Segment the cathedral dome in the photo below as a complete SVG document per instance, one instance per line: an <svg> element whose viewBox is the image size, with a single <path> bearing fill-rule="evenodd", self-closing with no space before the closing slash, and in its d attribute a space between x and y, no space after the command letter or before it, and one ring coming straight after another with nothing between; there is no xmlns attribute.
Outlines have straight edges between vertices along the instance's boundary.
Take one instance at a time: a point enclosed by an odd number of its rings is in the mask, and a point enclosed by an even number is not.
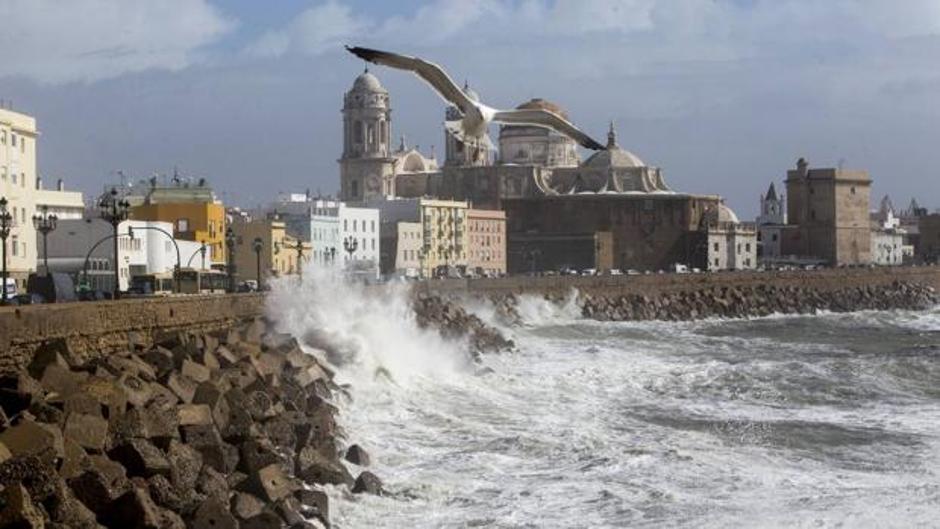
<svg viewBox="0 0 940 529"><path fill-rule="evenodd" d="M388 93L381 84L377 77L372 74L367 70L355 79L352 90L359 92Z"/></svg>
<svg viewBox="0 0 940 529"><path fill-rule="evenodd" d="M634 154L620 147L616 142L616 134L613 127L613 123L611 123L608 138L607 148L595 153L583 164L588 167L610 167L619 168L644 167L647 165Z"/></svg>
<svg viewBox="0 0 940 529"><path fill-rule="evenodd" d="M561 107L555 103L541 98L534 98L515 107L518 110L533 110L531 109L547 110L560 116L567 120L569 119L567 112Z"/></svg>
<svg viewBox="0 0 940 529"><path fill-rule="evenodd" d="M724 204L724 202L719 202L716 208L709 209L706 215L707 220L710 222L737 224L740 222L738 217L731 208Z"/></svg>

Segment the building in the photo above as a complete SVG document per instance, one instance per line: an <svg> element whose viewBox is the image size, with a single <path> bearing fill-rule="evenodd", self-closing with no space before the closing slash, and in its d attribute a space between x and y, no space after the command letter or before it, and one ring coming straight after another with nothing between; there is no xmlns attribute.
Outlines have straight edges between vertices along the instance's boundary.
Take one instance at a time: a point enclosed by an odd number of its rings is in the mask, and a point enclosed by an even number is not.
<svg viewBox="0 0 940 529"><path fill-rule="evenodd" d="M757 257L759 261L769 263L779 260L783 257L782 248L782 243L784 232L787 228L787 214L784 194L778 195L774 183L771 183L766 194L760 196L760 213L756 220L757 230Z"/></svg>
<svg viewBox="0 0 940 529"><path fill-rule="evenodd" d="M888 266L896 266L913 259L913 247L907 243L907 231L901 227L901 219L895 215L895 210L890 197L886 196L882 200L878 210L871 212L870 216L871 228L871 263Z"/></svg>
<svg viewBox="0 0 940 529"><path fill-rule="evenodd" d="M114 292L114 256L113 227L102 219L92 218L88 219L65 219L58 222L57 229L48 234L49 267L51 271L70 274L77 284L87 284L89 288L106 292ZM118 225L118 261L117 265L121 290L127 290L133 277L151 274L172 274L178 262L181 268L204 269L201 254L202 245L192 241L173 239L167 234L172 233L173 225L165 222L127 220ZM207 252L207 267L211 260L211 253Z"/></svg>
<svg viewBox="0 0 940 529"><path fill-rule="evenodd" d="M463 201L454 201L424 198L382 200L370 204L378 209L382 220L381 231L383 246L382 261L382 273L407 275L417 262L418 276L427 278L466 273L468 263L469 232L467 228L469 204ZM421 226L417 231L415 225Z"/></svg>
<svg viewBox="0 0 940 529"><path fill-rule="evenodd" d="M741 223L733 211L724 204L720 202L706 214L704 219L707 254L706 261L706 269L710 271L729 270L744 270L757 268L757 229L755 224Z"/></svg>
<svg viewBox="0 0 940 529"><path fill-rule="evenodd" d="M311 260L315 266L342 266L360 275L377 278L379 273L380 241L379 210L372 207L353 206L332 199L312 198L308 195L294 194L281 197L279 201L266 208L269 215L273 214L284 223L288 236L311 244Z"/></svg>
<svg viewBox="0 0 940 529"><path fill-rule="evenodd" d="M262 285L269 279L286 275L299 275L312 256L312 248L309 242L305 242L287 234L285 223L277 216L271 215L267 217L241 221L235 221L231 225L235 240L235 246L233 252L236 281L257 281L260 275ZM255 240L260 241L260 252L256 251Z"/></svg>
<svg viewBox="0 0 940 529"><path fill-rule="evenodd" d="M468 250L468 269L474 274L480 276L499 276L507 273L506 241L506 217L505 212L497 210L486 210L471 208L467 211Z"/></svg>
<svg viewBox="0 0 940 529"><path fill-rule="evenodd" d="M808 164L802 157L797 163L797 168L786 173L788 222L796 228L787 232L782 248L783 253L818 259L831 265L868 264L871 260L871 233L869 217L869 208L871 179L866 171L831 168L810 169Z"/></svg>
<svg viewBox="0 0 940 529"><path fill-rule="evenodd" d="M8 273L17 283L19 289L24 291L29 274L37 269L39 238L32 219L45 206L49 214L57 214L60 219L81 218L83 209L82 193L64 191L61 182L56 190L44 190L37 172L38 131L35 117L0 107L0 197L7 198L9 211L13 218L14 224L7 242Z"/></svg>
<svg viewBox="0 0 940 529"><path fill-rule="evenodd" d="M917 245L915 249L915 257L918 262L935 264L940 263L940 213L933 213L919 216L919 237Z"/></svg>
<svg viewBox="0 0 940 529"><path fill-rule="evenodd" d="M344 149L340 161L341 200L348 202L362 202L395 195L394 177L395 161L391 154L391 110L388 92L381 85L377 78L367 70L354 81L352 88L344 95L343 116Z"/></svg>
<svg viewBox="0 0 940 529"><path fill-rule="evenodd" d="M158 185L155 179L151 180L150 187L145 190L143 195L134 195L126 197L131 204L130 217L135 220L144 220L171 223L175 238L192 241L208 245L213 256L213 266L224 267L227 255L225 245L226 217L224 205L218 200L210 187L202 180L194 184L175 178L172 185Z"/></svg>

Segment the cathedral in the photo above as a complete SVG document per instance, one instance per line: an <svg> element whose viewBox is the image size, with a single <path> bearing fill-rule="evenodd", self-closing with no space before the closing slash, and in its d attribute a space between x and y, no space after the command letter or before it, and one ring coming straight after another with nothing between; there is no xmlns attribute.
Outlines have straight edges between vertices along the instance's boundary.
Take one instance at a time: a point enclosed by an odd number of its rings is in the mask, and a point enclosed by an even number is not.
<svg viewBox="0 0 940 529"><path fill-rule="evenodd" d="M582 159L575 140L542 126L500 125L496 145L488 136L478 145L466 145L444 128L444 161L440 164L433 152L427 155L401 141L396 149L391 144L391 110L389 93L368 69L356 78L351 89L344 96L343 114L344 132L343 153L340 159L341 199L349 203L372 204L389 199L427 197L470 202L474 208L506 210L509 246L507 250L510 271L545 270L567 267L607 269L662 269L677 263L714 269L706 233L719 212L730 212L718 196L674 192L666 183L660 168L646 165L638 156L620 146L611 122L606 147ZM545 109L568 119L566 110L554 103L537 97L520 104L517 109ZM460 112L452 106L444 111L445 121L460 120ZM465 95L478 102L479 96L465 83ZM538 255L541 263L533 263L532 255Z"/></svg>

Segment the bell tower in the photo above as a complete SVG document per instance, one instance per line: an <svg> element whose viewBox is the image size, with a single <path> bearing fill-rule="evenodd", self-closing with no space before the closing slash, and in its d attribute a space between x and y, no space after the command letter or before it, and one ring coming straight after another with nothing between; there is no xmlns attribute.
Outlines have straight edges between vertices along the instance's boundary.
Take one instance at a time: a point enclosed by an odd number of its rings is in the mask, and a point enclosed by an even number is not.
<svg viewBox="0 0 940 529"><path fill-rule="evenodd" d="M367 70L356 78L351 89L344 95L343 115L344 129L343 153L340 159L341 199L346 202L359 203L394 195L394 159L390 156L391 114L389 95L377 78Z"/></svg>

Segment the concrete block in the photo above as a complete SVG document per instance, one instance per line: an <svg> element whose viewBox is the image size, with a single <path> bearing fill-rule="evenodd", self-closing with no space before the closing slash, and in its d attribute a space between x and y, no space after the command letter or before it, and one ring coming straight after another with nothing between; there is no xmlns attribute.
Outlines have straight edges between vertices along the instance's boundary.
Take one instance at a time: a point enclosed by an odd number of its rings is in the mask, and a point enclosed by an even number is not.
<svg viewBox="0 0 940 529"><path fill-rule="evenodd" d="M17 483L8 486L0 492L0 527L5 527L23 529L43 529L46 525L41 511L33 502L26 488Z"/></svg>
<svg viewBox="0 0 940 529"><path fill-rule="evenodd" d="M133 374L126 373L119 376L118 383L125 393L129 404L138 408L143 408L152 399L153 395L152 383L146 381L142 378Z"/></svg>
<svg viewBox="0 0 940 529"><path fill-rule="evenodd" d="M267 509L249 519L241 522L240 529L281 529L285 527L285 521L277 514L271 510Z"/></svg>
<svg viewBox="0 0 940 529"><path fill-rule="evenodd" d="M209 498L202 503L196 511L194 516L189 525L190 529L239 529L239 524L235 517L229 511L227 503L215 498Z"/></svg>
<svg viewBox="0 0 940 529"><path fill-rule="evenodd" d="M170 372L175 369L175 364L173 352L165 347L157 346L142 354L141 358L154 369L158 379L162 379Z"/></svg>
<svg viewBox="0 0 940 529"><path fill-rule="evenodd" d="M163 475L157 474L147 479L148 492L156 504L162 507L177 512L183 511L184 503L170 479Z"/></svg>
<svg viewBox="0 0 940 529"><path fill-rule="evenodd" d="M295 459L295 465L298 470L298 476L307 483L326 484L353 484L353 478L340 462L321 453L314 447L309 446L303 448L297 455Z"/></svg>
<svg viewBox="0 0 940 529"><path fill-rule="evenodd" d="M100 515L103 523L109 527L118 527L130 529L164 529L165 527L162 511L154 502L145 488L134 487L109 505L107 509Z"/></svg>
<svg viewBox="0 0 940 529"><path fill-rule="evenodd" d="M230 410L228 402L225 398L224 394L217 384L210 382L204 382L197 387L193 402L195 404L203 404L208 406L211 411L212 419L222 433L228 425Z"/></svg>
<svg viewBox="0 0 940 529"><path fill-rule="evenodd" d="M120 464L112 462L113 466L98 457L90 457L91 466L77 477L67 480L68 485L73 493L83 504L96 513L101 513L129 488L129 483L123 473L124 469Z"/></svg>
<svg viewBox="0 0 940 529"><path fill-rule="evenodd" d="M278 464L271 464L253 473L249 474L248 480L243 484L243 488L248 492L254 494L263 500L273 502L292 494L299 487L295 481L290 478Z"/></svg>
<svg viewBox="0 0 940 529"><path fill-rule="evenodd" d="M212 372L220 370L222 366L219 360L213 352L209 350L203 352L201 359L201 363Z"/></svg>
<svg viewBox="0 0 940 529"><path fill-rule="evenodd" d="M309 511L316 513L317 517L327 523L329 519L329 500L327 495L324 491L315 489L304 488L295 491L294 495L302 505L308 509L304 511L313 514Z"/></svg>
<svg viewBox="0 0 940 529"><path fill-rule="evenodd" d="M54 466L35 456L11 458L0 464L0 489L19 482L25 487L34 501L42 502L56 494L60 484Z"/></svg>
<svg viewBox="0 0 940 529"><path fill-rule="evenodd" d="M186 404L191 403L195 393L196 383L192 380L176 372L171 372L167 377L164 385L176 395L179 400Z"/></svg>
<svg viewBox="0 0 940 529"><path fill-rule="evenodd" d="M209 466L220 472L227 474L235 469L238 461L238 452L236 448L224 442L213 424L207 425L196 425L180 426L185 442L198 451L202 456L204 464Z"/></svg>
<svg viewBox="0 0 940 529"><path fill-rule="evenodd" d="M228 487L225 476L208 465L204 465L197 480L195 490L201 494L218 499L227 506L229 503L231 493Z"/></svg>
<svg viewBox="0 0 940 529"><path fill-rule="evenodd" d="M167 458L170 463L170 479L178 491L189 491L194 489L198 480L203 463L201 454L195 449L178 441L170 441L167 451Z"/></svg>
<svg viewBox="0 0 940 529"><path fill-rule="evenodd" d="M207 405L202 404L182 404L177 407L177 412L180 426L203 425L213 425L212 409Z"/></svg>
<svg viewBox="0 0 940 529"><path fill-rule="evenodd" d="M83 448L91 451L100 452L104 449L108 438L109 422L100 416L78 413L70 413L65 422L64 432L65 437L74 441Z"/></svg>
<svg viewBox="0 0 940 529"><path fill-rule="evenodd" d="M61 431L57 426L48 425L27 420L24 420L0 433L0 443L6 446L12 456L17 458L35 456L47 463L53 465L64 456L64 443Z"/></svg>
<svg viewBox="0 0 940 529"><path fill-rule="evenodd" d="M270 440L263 438L250 438L243 442L239 447L240 459L238 465L238 469L248 474L252 474L272 464L284 463L283 458L279 453L277 448Z"/></svg>
<svg viewBox="0 0 940 529"><path fill-rule="evenodd" d="M274 507L275 512L291 527L297 524L305 522L304 518L300 513L302 507L299 501L292 496L287 496L275 502Z"/></svg>
<svg viewBox="0 0 940 529"><path fill-rule="evenodd" d="M183 359L180 372L184 376L197 383L207 382L211 378L211 373L209 368L201 364L188 359Z"/></svg>
<svg viewBox="0 0 940 529"><path fill-rule="evenodd" d="M163 452L149 441L145 439L131 439L108 451L108 455L111 459L121 463L125 468L129 476L138 476L146 478L158 474L166 476L171 475L171 464Z"/></svg>
<svg viewBox="0 0 940 529"><path fill-rule="evenodd" d="M54 393L60 396L65 397L78 391L82 384L88 377L88 373L72 371L69 367L53 363L46 366L39 380L44 390L50 393Z"/></svg>
<svg viewBox="0 0 940 529"><path fill-rule="evenodd" d="M317 364L312 364L312 365L299 369L294 376L294 378L301 386L305 388L319 380L327 380L326 372Z"/></svg>
<svg viewBox="0 0 940 529"><path fill-rule="evenodd" d="M19 372L19 373L8 375L0 378L0 405L7 416L13 416L28 408L34 402L43 400L46 392L40 382L25 373Z"/></svg>
<svg viewBox="0 0 940 529"><path fill-rule="evenodd" d="M273 417L277 414L273 407L274 403L268 393L263 391L254 391L249 393L244 403L243 403L250 415L256 420L262 420Z"/></svg>
<svg viewBox="0 0 940 529"><path fill-rule="evenodd" d="M153 383L151 386L152 396L148 406L166 410L174 408L180 401L179 397L170 389L159 383Z"/></svg>
<svg viewBox="0 0 940 529"><path fill-rule="evenodd" d="M115 380L98 377L88 377L90 378L81 385L81 391L86 393L97 400L101 404L104 417L108 418L125 413L127 406L127 395L123 388Z"/></svg>
<svg viewBox="0 0 940 529"><path fill-rule="evenodd" d="M98 400L85 393L80 392L69 396L63 400L63 410L67 415L75 413L103 417L101 404Z"/></svg>
<svg viewBox="0 0 940 529"><path fill-rule="evenodd" d="M220 345L215 351L215 355L222 369L234 366L237 364L241 357L238 355L225 345Z"/></svg>
<svg viewBox="0 0 940 529"><path fill-rule="evenodd" d="M58 472L61 477L67 480L76 477L82 473L84 468L89 464L89 459L85 450L81 445L70 437L66 436L64 440L64 456Z"/></svg>
<svg viewBox="0 0 940 529"><path fill-rule="evenodd" d="M262 500L251 494L242 492L239 492L233 495L231 502L231 510L234 515L241 520L246 520L260 514L264 508L265 504Z"/></svg>
<svg viewBox="0 0 940 529"><path fill-rule="evenodd" d="M57 365L65 369L69 369L71 367L62 353L71 354L68 345L64 339L54 339L40 344L33 354L33 356L27 368L27 372L34 378L40 379L49 365Z"/></svg>

